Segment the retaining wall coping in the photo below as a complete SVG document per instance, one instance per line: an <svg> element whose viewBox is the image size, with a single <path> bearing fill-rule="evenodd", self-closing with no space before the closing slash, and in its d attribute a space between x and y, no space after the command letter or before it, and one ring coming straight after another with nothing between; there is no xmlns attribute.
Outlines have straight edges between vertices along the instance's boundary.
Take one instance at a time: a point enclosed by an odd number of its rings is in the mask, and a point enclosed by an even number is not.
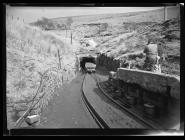
<svg viewBox="0 0 185 140"><path fill-rule="evenodd" d="M154 72L138 70L134 69L118 68L117 71L117 77L122 80L126 82L139 84L141 86L151 91L157 92L161 93L166 94L166 92L167 86L171 87L170 96L174 97L172 98L180 99L180 77L178 77L171 75L160 73L154 73ZM167 94L166 96L168 96Z"/></svg>

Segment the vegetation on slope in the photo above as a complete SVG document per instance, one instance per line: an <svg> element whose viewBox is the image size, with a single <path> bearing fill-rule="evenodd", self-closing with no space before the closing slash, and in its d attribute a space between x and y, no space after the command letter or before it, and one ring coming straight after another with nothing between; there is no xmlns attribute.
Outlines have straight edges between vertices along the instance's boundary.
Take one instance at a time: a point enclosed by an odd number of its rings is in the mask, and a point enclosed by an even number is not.
<svg viewBox="0 0 185 140"><path fill-rule="evenodd" d="M6 86L7 104L7 108L8 128L12 128L15 122L24 112L28 107L40 84L41 78L44 74L45 79L41 89L39 93L39 97L46 92L46 95L36 106L34 110L35 112L40 113L43 108L47 105L52 98L55 93L56 89L60 87L63 82L71 80L74 76L75 58L73 51L71 51L72 48L57 36L49 32L45 32L37 28L26 25L17 21L7 20L6 29L6 35L7 69L7 74L6 76L7 80ZM61 60L65 61L65 63L61 63L62 67L59 71L58 67L59 65L58 49L59 51ZM57 71L49 71L47 70L53 68L57 69ZM45 73L47 71L49 72Z"/></svg>
<svg viewBox="0 0 185 140"><path fill-rule="evenodd" d="M153 22L137 22L139 23L133 22L124 22L122 26L121 25L117 25L112 27L108 26L107 30L102 32L99 34L97 34L98 30L98 28L89 28L91 27L85 28L85 26L84 26L80 28L80 32L87 33L81 36L88 36L89 39L93 39L98 43L97 48L100 52L104 53L109 56L117 59L121 59L125 62L131 61L133 66L135 66L138 68L142 68L143 63L145 58L136 57L134 58L124 57L129 55L129 53L133 53L137 54L138 52L142 52L147 44L149 39L151 39L158 44L162 46L163 55L165 59L162 63L162 72L165 73L171 74L180 75L180 22L178 18L174 18L161 23Z"/></svg>
<svg viewBox="0 0 185 140"><path fill-rule="evenodd" d="M129 56L125 54L142 52L144 48L147 44L149 38L152 38L157 43L162 46L165 59L162 63L162 72L170 74L180 75L180 40L180 24L178 12L178 8L173 6L170 10L170 8L167 10L171 13L169 16L171 19L164 21L164 9L155 10L146 12L128 13L96 15L86 16L80 16L72 17L74 22L72 25L73 38L77 40L89 39L93 39L97 44L97 50L117 59L117 58L121 59L126 62L131 60L133 65L142 65L145 58L134 58L134 59L124 56ZM54 23L58 22L64 23L68 17L60 18L50 19ZM107 26L105 30L101 30L101 25L105 24L107 22ZM141 69L141 66L137 67Z"/></svg>

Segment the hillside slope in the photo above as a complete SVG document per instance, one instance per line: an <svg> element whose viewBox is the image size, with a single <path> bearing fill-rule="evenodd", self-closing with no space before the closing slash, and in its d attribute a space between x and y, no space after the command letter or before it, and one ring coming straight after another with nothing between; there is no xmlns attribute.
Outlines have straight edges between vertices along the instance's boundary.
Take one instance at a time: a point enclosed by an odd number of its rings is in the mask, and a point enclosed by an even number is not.
<svg viewBox="0 0 185 140"><path fill-rule="evenodd" d="M127 54L137 54L142 51L147 44L149 38L152 38L158 42L162 46L164 54L163 55L166 59L162 64L162 72L170 74L180 75L180 21L179 19L180 15L180 11L178 7L168 7L168 20L164 21L164 8L156 10L141 12L126 13L114 14L92 15L86 16L81 16L71 17L73 21L71 27L71 31L74 39L82 43L84 39L89 40L93 39L98 45L96 49L101 52L111 57L125 61L125 56L130 56ZM133 65L141 65L137 68L140 68L144 61L144 58L138 57L140 58L133 57L133 59L129 58L130 59L126 58L126 61L133 61ZM49 19L55 24L64 24L69 17L64 17L62 18ZM68 32L64 30L65 29L53 28L54 32L56 30L60 32L65 36ZM105 24L108 24L108 26L104 27ZM137 58L137 64L135 64ZM70 34L68 33L68 37Z"/></svg>
<svg viewBox="0 0 185 140"><path fill-rule="evenodd" d="M51 78L45 80L45 84L43 83L47 88L43 88L43 90L37 95L41 96L44 92L48 96L44 96L42 100L36 106L34 110L35 112L40 113L52 98L53 95L56 94L56 89L64 83L62 82L68 82L74 78L75 74L74 75L75 59L74 48L67 43L56 35L50 32L41 31L40 29L21 23L17 21L12 21L7 20L6 29L6 47L7 65L6 86L7 108L7 114L8 128L12 128L16 121L24 112L30 104L30 102L35 95L38 88L40 84L41 78L45 72L49 69L54 68L58 69L58 73L49 70L46 74ZM62 63L62 67L59 71L58 66L59 66L58 49L62 61L66 63ZM67 70L63 71L64 67Z"/></svg>

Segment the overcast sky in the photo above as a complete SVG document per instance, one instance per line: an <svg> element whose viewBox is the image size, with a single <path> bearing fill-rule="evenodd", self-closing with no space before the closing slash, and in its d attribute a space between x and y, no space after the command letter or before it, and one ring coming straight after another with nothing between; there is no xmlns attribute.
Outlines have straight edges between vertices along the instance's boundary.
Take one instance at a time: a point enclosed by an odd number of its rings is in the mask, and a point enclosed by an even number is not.
<svg viewBox="0 0 185 140"><path fill-rule="evenodd" d="M7 6L6 9L6 13L10 16L18 17L22 19L24 19L25 22L32 22L42 17L50 18L63 17L69 16L88 15L100 14L113 13L123 13L141 11L145 11L159 9L164 7L13 7Z"/></svg>

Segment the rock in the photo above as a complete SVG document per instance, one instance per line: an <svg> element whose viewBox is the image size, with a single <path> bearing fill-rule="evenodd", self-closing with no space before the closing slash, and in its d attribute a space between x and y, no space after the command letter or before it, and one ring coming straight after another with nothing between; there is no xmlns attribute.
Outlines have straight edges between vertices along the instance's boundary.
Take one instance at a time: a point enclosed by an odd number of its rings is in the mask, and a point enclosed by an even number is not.
<svg viewBox="0 0 185 140"><path fill-rule="evenodd" d="M28 117L24 120L30 125L38 122L40 122L40 116L38 115L30 115L32 116L26 116Z"/></svg>

